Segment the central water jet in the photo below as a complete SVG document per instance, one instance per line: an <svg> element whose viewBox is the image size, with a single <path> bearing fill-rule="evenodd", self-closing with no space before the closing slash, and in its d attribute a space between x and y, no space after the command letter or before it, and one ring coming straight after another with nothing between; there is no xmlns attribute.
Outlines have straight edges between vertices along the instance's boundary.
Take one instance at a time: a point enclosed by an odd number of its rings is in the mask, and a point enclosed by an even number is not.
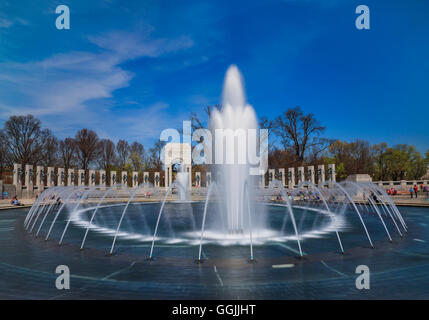
<svg viewBox="0 0 429 320"><path fill-rule="evenodd" d="M211 115L210 126L216 147L215 151L216 163L218 164L215 169L217 182L224 195L227 218L227 227L229 233L238 234L243 233L245 228L249 226L245 222L246 218L244 202L245 195L244 192L248 192L245 188L246 181L249 181L249 164L247 154L247 147L249 136L249 129L256 130L258 127L256 115L252 106L247 104L244 91L242 77L237 67L233 65L227 70L223 86L222 103L222 110L214 109ZM219 164L220 157L222 164ZM224 139L227 139L224 145Z"/></svg>

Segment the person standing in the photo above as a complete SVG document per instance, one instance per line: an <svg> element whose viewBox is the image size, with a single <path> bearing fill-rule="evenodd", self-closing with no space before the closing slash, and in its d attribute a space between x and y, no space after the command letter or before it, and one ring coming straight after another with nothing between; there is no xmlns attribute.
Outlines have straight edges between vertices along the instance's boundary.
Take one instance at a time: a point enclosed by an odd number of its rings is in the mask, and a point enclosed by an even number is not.
<svg viewBox="0 0 429 320"><path fill-rule="evenodd" d="M410 195L411 200L413 197L413 188L411 188L409 189Z"/></svg>
<svg viewBox="0 0 429 320"><path fill-rule="evenodd" d="M418 195L418 188L416 184L414 187L415 198L416 197L417 199Z"/></svg>

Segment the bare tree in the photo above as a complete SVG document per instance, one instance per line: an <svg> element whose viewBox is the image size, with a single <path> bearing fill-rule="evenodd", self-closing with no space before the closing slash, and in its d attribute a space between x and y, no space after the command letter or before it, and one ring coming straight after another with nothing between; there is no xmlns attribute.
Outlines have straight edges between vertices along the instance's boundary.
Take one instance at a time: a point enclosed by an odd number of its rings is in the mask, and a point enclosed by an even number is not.
<svg viewBox="0 0 429 320"><path fill-rule="evenodd" d="M83 170L87 170L92 163L97 159L99 152L99 139L96 133L93 131L85 128L78 131L75 137L76 149L77 157L79 165Z"/></svg>
<svg viewBox="0 0 429 320"><path fill-rule="evenodd" d="M165 144L165 142L163 141L157 140L154 145L154 147L149 150L150 156L149 162L151 167L159 171L162 170L163 163L161 157L162 151Z"/></svg>
<svg viewBox="0 0 429 320"><path fill-rule="evenodd" d="M44 145L44 134L42 129L40 120L31 115L25 116L11 116L8 121L6 121L4 128L4 132L6 136L8 151L11 157L11 161L23 164L37 164L43 157L42 152Z"/></svg>
<svg viewBox="0 0 429 320"><path fill-rule="evenodd" d="M75 163L76 159L76 146L75 142L73 138L68 137L63 140L62 139L59 143L59 152L60 162L65 169L66 170L67 170L72 167Z"/></svg>
<svg viewBox="0 0 429 320"><path fill-rule="evenodd" d="M137 142L133 142L130 148L130 159L132 166L135 171L141 171L143 167L144 161L145 156L144 155L145 151L143 145Z"/></svg>
<svg viewBox="0 0 429 320"><path fill-rule="evenodd" d="M191 127L192 131L194 131L200 129L208 129L211 115L213 108L220 108L220 104L218 104L214 106L207 105L204 109L205 116L207 117L206 120L201 120L201 118L195 113L197 112L192 112L190 115ZM198 142L204 144L204 148L206 148L207 144L204 140L204 136L201 136ZM181 129L180 128L179 132L183 133Z"/></svg>
<svg viewBox="0 0 429 320"><path fill-rule="evenodd" d="M376 161L374 157L377 153L378 146L371 147L368 141L357 139L351 142L336 140L330 145L326 153L329 161L334 161L336 165L336 169L339 179L345 178L351 174L358 174L363 173L372 174L374 171L374 164L377 165ZM384 143L384 148L388 147Z"/></svg>
<svg viewBox="0 0 429 320"><path fill-rule="evenodd" d="M98 159L99 166L105 170L106 172L111 170L111 169L116 161L115 146L113 142L111 140L107 139L102 139L100 142L100 155Z"/></svg>
<svg viewBox="0 0 429 320"><path fill-rule="evenodd" d="M270 151L268 155L268 161L270 165L271 168L284 168L291 167L295 166L296 162L296 160L294 154L289 150L282 150L274 146Z"/></svg>
<svg viewBox="0 0 429 320"><path fill-rule="evenodd" d="M124 170L126 162L127 162L129 155L130 151L130 147L127 141L123 140L119 140L116 145L117 159L118 163L118 167L119 167L123 170Z"/></svg>
<svg viewBox="0 0 429 320"><path fill-rule="evenodd" d="M1 179L3 172L6 167L10 166L10 156L9 154L7 137L3 130L0 130L0 179Z"/></svg>
<svg viewBox="0 0 429 320"><path fill-rule="evenodd" d="M275 135L273 133L273 129L274 125L273 121L265 117L261 117L259 124L260 129L266 129L268 133L266 139L268 139L268 150L266 150L268 153L273 152L273 154L278 154L278 152L275 152L275 139L274 140Z"/></svg>
<svg viewBox="0 0 429 320"><path fill-rule="evenodd" d="M58 164L59 153L58 146L58 140L52 133L49 129L46 129L42 131L42 140L43 144L42 153L42 158L40 162L42 165L47 166L54 166Z"/></svg>
<svg viewBox="0 0 429 320"><path fill-rule="evenodd" d="M207 118L207 120L206 121L202 120L201 119L197 114L196 112L192 112L190 115L191 127L193 131L198 129L202 129L207 127L207 122L210 119L212 110L215 106L215 108L220 108L220 105L216 105L214 106L206 106L204 109L205 114Z"/></svg>
<svg viewBox="0 0 429 320"><path fill-rule="evenodd" d="M320 152L326 149L329 145L329 140L320 138L320 135L324 132L325 127L320 125L319 121L311 114L304 115L300 107L292 108L284 112L276 118L273 124L273 131L280 139L284 149L292 149L298 163L303 163L305 159L306 151L315 146L324 146L319 148Z"/></svg>

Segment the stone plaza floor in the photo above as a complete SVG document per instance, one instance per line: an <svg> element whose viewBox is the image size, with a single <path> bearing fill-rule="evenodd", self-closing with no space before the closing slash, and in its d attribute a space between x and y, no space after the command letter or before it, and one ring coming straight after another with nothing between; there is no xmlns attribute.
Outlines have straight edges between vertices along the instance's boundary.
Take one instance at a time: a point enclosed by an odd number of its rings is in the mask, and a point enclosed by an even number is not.
<svg viewBox="0 0 429 320"><path fill-rule="evenodd" d="M372 249L364 245L346 249L344 256L332 249L325 253L311 254L300 259L294 255L283 256L281 246L274 245L255 249L256 263L251 264L245 259L232 257L226 247L224 258L207 259L203 264L195 264L193 257L180 257L173 254L161 256L153 261L147 261L145 256L123 253L110 256L103 251L89 248L82 251L74 244L59 245L53 241L45 241L24 230L22 223L28 208L0 211L0 299L7 299L429 299L429 209L409 207L403 215L409 227L409 232L404 239L395 236L393 244L381 240L375 243L376 248ZM57 276L55 270L58 265L68 265L71 275L70 290L57 290L55 284ZM355 285L357 265L367 265L371 273L369 290L358 290ZM269 251L270 255L263 257L262 250Z"/></svg>

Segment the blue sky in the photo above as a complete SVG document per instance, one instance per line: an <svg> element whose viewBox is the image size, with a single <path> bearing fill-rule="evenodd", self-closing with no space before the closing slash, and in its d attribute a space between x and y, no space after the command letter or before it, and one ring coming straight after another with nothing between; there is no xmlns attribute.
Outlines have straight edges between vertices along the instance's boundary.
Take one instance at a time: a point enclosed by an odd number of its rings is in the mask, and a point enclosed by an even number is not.
<svg viewBox="0 0 429 320"><path fill-rule="evenodd" d="M327 128L326 137L350 140L360 138L375 143L384 141L390 144L406 143L416 145L421 152L429 148L429 80L429 3L422 1L315 1L311 0L257 1L135 1L97 0L47 1L1 0L0 5L0 125L12 114L34 114L60 138L72 135L82 127L93 128L102 138L136 140L149 147L164 128L176 128L194 112L204 115L202 110L207 104L219 104L224 73L230 64L237 64L244 76L248 101L255 109L259 117L273 118L288 108L299 105L306 112L312 112ZM55 7L61 4L69 5L71 13L71 30L55 29ZM371 30L357 30L355 26L355 7L365 3L371 11Z"/></svg>

